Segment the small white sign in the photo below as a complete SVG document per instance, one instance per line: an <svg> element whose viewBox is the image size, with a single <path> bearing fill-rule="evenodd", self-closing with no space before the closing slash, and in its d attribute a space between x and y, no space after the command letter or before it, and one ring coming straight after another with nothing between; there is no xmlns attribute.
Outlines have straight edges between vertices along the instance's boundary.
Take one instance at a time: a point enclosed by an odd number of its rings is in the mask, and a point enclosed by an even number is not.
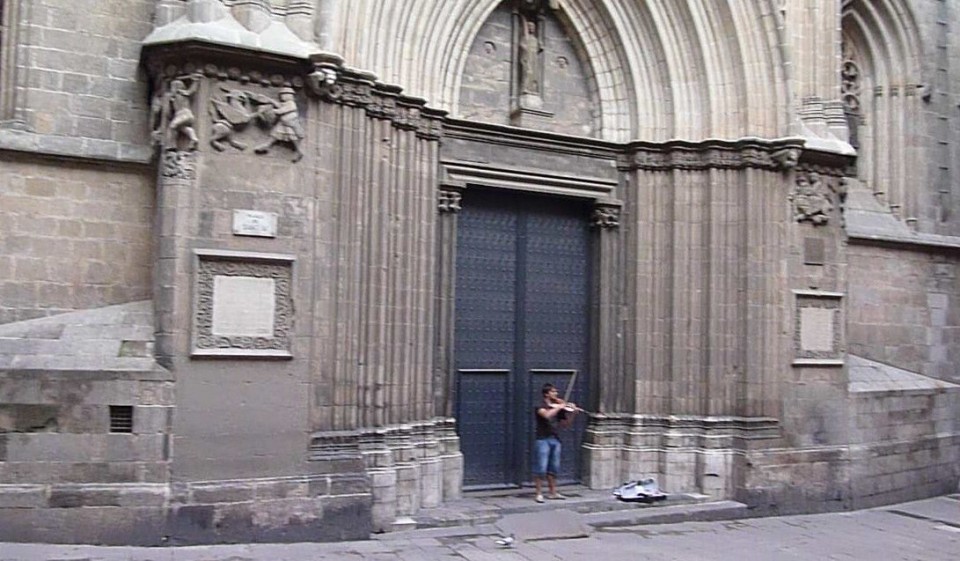
<svg viewBox="0 0 960 561"><path fill-rule="evenodd" d="M277 233L278 216L277 213L249 210L241 210L235 209L233 216L233 234L240 236L276 237Z"/></svg>

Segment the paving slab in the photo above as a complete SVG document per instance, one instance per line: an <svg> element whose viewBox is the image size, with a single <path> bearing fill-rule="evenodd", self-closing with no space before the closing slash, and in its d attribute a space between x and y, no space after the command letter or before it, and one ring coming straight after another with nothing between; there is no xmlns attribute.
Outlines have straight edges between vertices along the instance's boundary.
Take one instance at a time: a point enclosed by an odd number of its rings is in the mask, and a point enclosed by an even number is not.
<svg viewBox="0 0 960 561"><path fill-rule="evenodd" d="M952 497L941 497L930 500L916 501L897 505L893 507L888 507L884 510L892 513L927 520L932 520L960 528L960 500Z"/></svg>
<svg viewBox="0 0 960 561"><path fill-rule="evenodd" d="M583 515L566 509L557 509L555 510L510 514L502 517L495 525L502 535L513 535L517 540L528 541L558 539L570 539L588 537L590 530L583 520Z"/></svg>

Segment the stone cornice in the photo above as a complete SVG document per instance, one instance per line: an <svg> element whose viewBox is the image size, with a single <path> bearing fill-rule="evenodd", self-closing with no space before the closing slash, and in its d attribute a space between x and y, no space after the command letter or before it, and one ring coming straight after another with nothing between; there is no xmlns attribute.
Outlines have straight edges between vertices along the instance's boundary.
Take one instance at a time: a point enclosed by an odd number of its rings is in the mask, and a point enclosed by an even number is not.
<svg viewBox="0 0 960 561"><path fill-rule="evenodd" d="M588 155L615 160L623 148L623 144L616 143L588 137L582 137L497 124L447 118L444 123L444 137L476 141L503 146L548 150L555 153L564 153L578 155Z"/></svg>
<svg viewBox="0 0 960 561"><path fill-rule="evenodd" d="M377 119L389 120L397 129L413 131L421 138L436 140L442 136L444 111L428 108L424 99L403 95L401 88L376 81L372 75L349 69L330 62L316 63L315 70L310 75L307 81L311 91L326 102L365 109L368 116Z"/></svg>
<svg viewBox="0 0 960 561"><path fill-rule="evenodd" d="M848 223L847 228L847 236L850 244L861 245L868 245L907 250L942 253L960 253L960 236L950 236L921 233L907 234L873 231L869 229L852 227Z"/></svg>
<svg viewBox="0 0 960 561"><path fill-rule="evenodd" d="M11 159L5 153L19 153L33 157L69 160L94 164L110 163L123 165L142 166L152 165L154 151L150 146L122 143L114 141L35 133L27 131L0 128L0 160Z"/></svg>

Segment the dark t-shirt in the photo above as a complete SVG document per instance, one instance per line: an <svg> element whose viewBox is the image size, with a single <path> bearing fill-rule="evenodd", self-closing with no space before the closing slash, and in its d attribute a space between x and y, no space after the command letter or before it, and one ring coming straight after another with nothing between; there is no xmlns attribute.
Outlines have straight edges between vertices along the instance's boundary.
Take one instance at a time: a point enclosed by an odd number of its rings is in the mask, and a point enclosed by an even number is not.
<svg viewBox="0 0 960 561"><path fill-rule="evenodd" d="M545 418L539 414L539 410L546 407L542 402L534 407L534 411L536 422L536 438L539 439L554 436L558 437L557 424L566 418L566 412L562 410L557 413L553 418Z"/></svg>

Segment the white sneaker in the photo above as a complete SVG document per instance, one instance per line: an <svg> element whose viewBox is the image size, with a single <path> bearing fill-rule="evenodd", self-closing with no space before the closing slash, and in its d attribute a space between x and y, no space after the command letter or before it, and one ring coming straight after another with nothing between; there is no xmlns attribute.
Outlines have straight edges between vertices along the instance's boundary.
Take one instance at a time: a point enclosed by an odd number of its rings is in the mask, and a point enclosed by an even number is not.
<svg viewBox="0 0 960 561"><path fill-rule="evenodd" d="M535 501L538 503L543 503L545 502L544 498L542 494L537 494L535 498Z"/></svg>
<svg viewBox="0 0 960 561"><path fill-rule="evenodd" d="M555 493L551 495L548 497L552 500L565 500L568 498L567 497L559 493Z"/></svg>

